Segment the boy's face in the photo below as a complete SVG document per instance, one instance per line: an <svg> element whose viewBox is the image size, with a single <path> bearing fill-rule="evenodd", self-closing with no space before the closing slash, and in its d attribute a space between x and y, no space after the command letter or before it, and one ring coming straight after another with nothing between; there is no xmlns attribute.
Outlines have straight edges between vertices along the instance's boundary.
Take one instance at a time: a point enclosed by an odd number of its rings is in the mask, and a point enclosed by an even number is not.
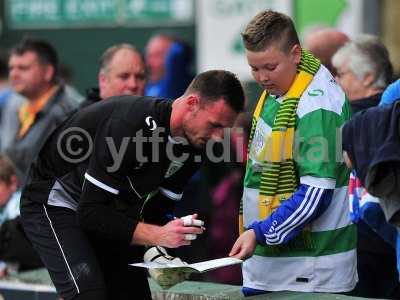
<svg viewBox="0 0 400 300"><path fill-rule="evenodd" d="M13 193L14 191L11 184L7 184L6 182L0 181L0 207L2 207L6 205L9 199Z"/></svg>
<svg viewBox="0 0 400 300"><path fill-rule="evenodd" d="M278 45L273 44L264 50L253 52L255 51L246 50L246 56L254 78L261 87L274 95L282 96L288 91L294 80L297 73L297 66L300 62L301 56L301 49L299 45L295 45L288 53L282 51Z"/></svg>

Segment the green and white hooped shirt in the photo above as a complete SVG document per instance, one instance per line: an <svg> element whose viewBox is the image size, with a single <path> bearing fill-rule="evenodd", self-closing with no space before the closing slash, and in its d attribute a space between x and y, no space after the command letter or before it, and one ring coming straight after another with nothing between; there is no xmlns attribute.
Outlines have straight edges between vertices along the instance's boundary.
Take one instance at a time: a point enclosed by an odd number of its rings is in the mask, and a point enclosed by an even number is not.
<svg viewBox="0 0 400 300"><path fill-rule="evenodd" d="M275 245L258 245L254 256L243 263L243 286L259 290L274 291L285 290L309 292L343 292L353 290L357 280L356 245L356 228L350 221L347 194L347 187L349 175L342 158L340 131L341 127L350 117L350 108L343 91L337 84L327 69L321 65L313 80L300 98L297 109L294 147L293 154L300 183L314 187L333 190L333 195L328 207L296 237L288 242ZM243 204L243 216L244 228L256 221L260 221L258 208L261 162L257 161L257 153L270 133L273 122L282 100L269 96L257 123L249 153L244 183ZM289 215L285 221L289 228L296 219L294 215Z"/></svg>

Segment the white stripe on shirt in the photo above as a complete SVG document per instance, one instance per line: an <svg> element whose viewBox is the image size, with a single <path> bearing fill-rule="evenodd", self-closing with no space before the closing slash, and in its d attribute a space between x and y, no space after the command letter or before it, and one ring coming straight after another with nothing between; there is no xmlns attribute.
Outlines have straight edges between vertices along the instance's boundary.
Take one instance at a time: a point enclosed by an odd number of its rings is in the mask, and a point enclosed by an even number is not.
<svg viewBox="0 0 400 300"><path fill-rule="evenodd" d="M107 191L113 194L119 194L119 190L113 188L107 185L96 179L87 173L85 173L85 179L86 179L90 182L98 187Z"/></svg>
<svg viewBox="0 0 400 300"><path fill-rule="evenodd" d="M173 192L164 188L162 188L160 187L159 189L162 194L167 197L175 201L177 201L181 200L183 193L179 194Z"/></svg>
<svg viewBox="0 0 400 300"><path fill-rule="evenodd" d="M307 191L305 199L300 206L292 215L275 229L273 236L269 237L266 233L266 241L270 244L278 244L282 243L286 236L297 227L301 225L308 220L315 211L318 205L324 190L325 189L321 189L313 187L309 187ZM308 192L314 189L311 194ZM305 208L303 203L305 202Z"/></svg>

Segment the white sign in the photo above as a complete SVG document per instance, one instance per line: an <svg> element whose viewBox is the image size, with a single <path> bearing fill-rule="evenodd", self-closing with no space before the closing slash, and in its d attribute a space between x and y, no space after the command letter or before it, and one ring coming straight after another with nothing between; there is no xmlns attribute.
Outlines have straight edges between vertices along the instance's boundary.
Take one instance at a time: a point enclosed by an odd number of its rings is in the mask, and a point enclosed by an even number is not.
<svg viewBox="0 0 400 300"><path fill-rule="evenodd" d="M247 63L242 42L241 35L245 27L256 14L261 11L267 9L271 9L291 15L291 0L198 0L196 4L197 43L198 71L201 72L212 69L225 69L237 74L240 80L246 81L252 79L249 67Z"/></svg>
<svg viewBox="0 0 400 300"><path fill-rule="evenodd" d="M302 20L297 28L297 30L302 40L304 40L308 35L312 35L314 31L317 31L322 28L331 27L335 28L347 34L351 39L364 32L364 22L368 20L368 15L365 15L365 4L364 0L348 0L344 2L333 3L329 10L323 12L323 18L319 18L321 14L315 14L314 18L310 18L309 20ZM321 4L318 2L316 7L311 4L306 7L302 7L303 11L305 9L317 12L321 9Z"/></svg>
<svg viewBox="0 0 400 300"><path fill-rule="evenodd" d="M351 0L347 2L347 7L340 16L337 23L336 28L339 30L344 32L350 36L351 39L355 37L363 32L363 21L365 16L363 14L364 6L365 4L363 0Z"/></svg>

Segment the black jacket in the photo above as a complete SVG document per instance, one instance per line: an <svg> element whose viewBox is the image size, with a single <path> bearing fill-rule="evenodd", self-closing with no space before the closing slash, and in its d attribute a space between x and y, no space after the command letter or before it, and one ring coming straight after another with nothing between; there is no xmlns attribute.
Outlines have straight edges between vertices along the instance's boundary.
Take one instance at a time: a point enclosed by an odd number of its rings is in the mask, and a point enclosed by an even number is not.
<svg viewBox="0 0 400 300"><path fill-rule="evenodd" d="M366 109L376 106L378 106L379 103L381 99L382 93L380 93L369 97L350 101L351 109L352 109L352 113L355 114Z"/></svg>
<svg viewBox="0 0 400 300"><path fill-rule="evenodd" d="M69 208L76 211L82 228L87 232L115 241L130 244L133 232L138 222L143 220L149 223L164 224L169 221L166 213L171 213L175 202L180 199L185 185L201 164L193 159L201 153L189 146L171 142L169 125L173 102L150 97L130 96L118 96L89 106L79 111L58 127L48 139L40 152L37 163L31 168L29 179L21 197L22 207L31 201ZM175 161L168 151L173 151L176 158L184 157L175 151L187 153L189 158L181 162ZM137 141L140 136L149 140L142 144ZM154 137L158 139L153 144L150 139Z"/></svg>
<svg viewBox="0 0 400 300"><path fill-rule="evenodd" d="M360 180L362 185L367 189L369 193L383 201L388 200L400 203L400 120L400 101L396 101L393 105L388 106L371 108L358 114L345 124L342 131L343 148L347 153ZM389 212L383 207L386 216L389 221L396 211L391 208Z"/></svg>
<svg viewBox="0 0 400 300"><path fill-rule="evenodd" d="M33 124L25 135L21 138L16 137L9 147L5 149L5 153L12 161L16 167L17 173L21 183L23 182L27 175L31 163L35 161L40 150L50 133L68 117L71 112L75 111L77 104L76 100L71 98L65 91L64 87L60 87L55 94L37 115ZM16 122L19 122L18 118L16 115Z"/></svg>
<svg viewBox="0 0 400 300"><path fill-rule="evenodd" d="M86 91L86 99L79 105L79 109L81 109L85 107L98 102L101 101L100 94L100 92L98 88L91 88Z"/></svg>

